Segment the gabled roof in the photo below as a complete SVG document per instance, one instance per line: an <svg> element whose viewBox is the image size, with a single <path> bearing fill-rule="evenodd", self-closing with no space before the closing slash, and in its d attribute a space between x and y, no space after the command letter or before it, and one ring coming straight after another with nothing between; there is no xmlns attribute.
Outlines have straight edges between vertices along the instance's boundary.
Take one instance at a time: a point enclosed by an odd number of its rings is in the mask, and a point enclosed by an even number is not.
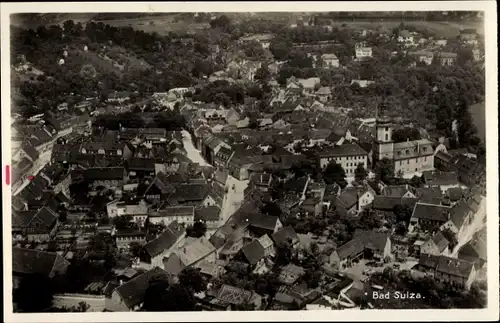
<svg viewBox="0 0 500 323"><path fill-rule="evenodd" d="M265 229L268 230L274 230L278 221L280 219L276 216L265 215L260 213L255 213L250 217L249 222L252 227Z"/></svg>
<svg viewBox="0 0 500 323"><path fill-rule="evenodd" d="M253 241L249 243L242 248L242 251L245 257L250 264L250 265L254 265L258 263L261 259L265 257L265 251L263 247L259 242L258 240L253 240Z"/></svg>
<svg viewBox="0 0 500 323"><path fill-rule="evenodd" d="M336 201L337 205L340 205L348 209L352 208L357 203L358 199L358 194L356 189L355 188L351 188L345 190L338 196Z"/></svg>
<svg viewBox="0 0 500 323"><path fill-rule="evenodd" d="M368 249L379 251L384 249L387 243L389 236L388 234L382 232L361 230L358 229L354 232L353 239L336 249L338 255L341 260L350 257L354 256L362 252L363 250Z"/></svg>
<svg viewBox="0 0 500 323"><path fill-rule="evenodd" d="M439 272L447 274L451 276L455 276L463 278L469 278L470 274L474 267L474 264L470 262L458 259L447 257L442 255L439 259L436 270Z"/></svg>
<svg viewBox="0 0 500 323"><path fill-rule="evenodd" d="M425 188L417 188L415 194L419 201L419 202L424 203L435 204L439 205L442 199L442 194L441 190L437 187L429 187Z"/></svg>
<svg viewBox="0 0 500 323"><path fill-rule="evenodd" d="M12 252L12 271L16 274L40 274L48 277L52 277L54 273L53 272L54 266L58 263L64 263L68 265L70 263L56 253L47 252L36 250L13 247Z"/></svg>
<svg viewBox="0 0 500 323"><path fill-rule="evenodd" d="M464 200L451 208L450 213L451 211L451 220L453 223L457 228L461 228L466 219L468 215L472 211Z"/></svg>
<svg viewBox="0 0 500 323"><path fill-rule="evenodd" d="M166 229L156 238L145 245L144 248L148 253L152 257L153 257L170 248L185 234L185 230L178 222L174 221L168 225Z"/></svg>
<svg viewBox="0 0 500 323"><path fill-rule="evenodd" d="M227 285L223 285L219 291L217 297L219 299L235 305L242 304L248 304L252 297L252 292L233 286Z"/></svg>
<svg viewBox="0 0 500 323"><path fill-rule="evenodd" d="M435 244L440 252L442 252L449 244L449 242L445 237L441 231L438 231L432 238L432 240Z"/></svg>
<svg viewBox="0 0 500 323"><path fill-rule="evenodd" d="M372 205L373 208L378 210L389 211L393 211L394 207L397 205L407 205L413 208L416 203L417 203L417 199L413 198L390 197L384 196L375 196Z"/></svg>
<svg viewBox="0 0 500 323"><path fill-rule="evenodd" d="M413 188L408 185L387 185L386 187L385 185L381 192L383 196L392 197L403 197L406 193L410 192L412 193Z"/></svg>
<svg viewBox="0 0 500 323"><path fill-rule="evenodd" d="M24 144L21 147L25 153L29 156L32 161L34 161L38 159L39 155L38 151L30 144L28 143Z"/></svg>
<svg viewBox="0 0 500 323"><path fill-rule="evenodd" d="M428 185L436 186L445 185L459 185L457 173L453 172L448 172L428 171L424 171L422 175L424 182Z"/></svg>
<svg viewBox="0 0 500 323"><path fill-rule="evenodd" d="M161 279L170 282L172 281L171 276L167 272L162 269L158 267L155 267L149 271L142 274L136 277L116 288L115 290L120 296L123 301L128 308L131 309L141 304L144 300L145 294L148 287L151 279Z"/></svg>
<svg viewBox="0 0 500 323"><path fill-rule="evenodd" d="M355 156L360 156L367 155L367 152L363 149L357 144L353 143L354 144L343 144L339 146L326 148L319 152L319 156L323 158L324 157L332 157Z"/></svg>
<svg viewBox="0 0 500 323"><path fill-rule="evenodd" d="M208 207L197 208L195 211L195 215L194 220L197 221L205 221L210 222L219 221L220 217L221 209L217 206L206 206Z"/></svg>
<svg viewBox="0 0 500 323"><path fill-rule="evenodd" d="M169 177L162 172L161 172L156 175L156 176L151 182L144 192L145 196L154 185L160 190L162 194L168 194L173 193L175 192L175 188L170 182L172 181L169 181Z"/></svg>
<svg viewBox="0 0 500 323"><path fill-rule="evenodd" d="M421 203L416 203L413 211L412 218L436 221L442 222L446 222L449 218L450 208L438 205L425 204Z"/></svg>
<svg viewBox="0 0 500 323"><path fill-rule="evenodd" d="M168 273L172 275L178 275L186 266L182 261L179 256L175 253L172 253L168 258L164 258L163 261L164 270Z"/></svg>
<svg viewBox="0 0 500 323"><path fill-rule="evenodd" d="M198 238L176 251L175 252L186 266L189 266L195 263L209 255L213 253L216 249L211 243L211 242L204 238Z"/></svg>

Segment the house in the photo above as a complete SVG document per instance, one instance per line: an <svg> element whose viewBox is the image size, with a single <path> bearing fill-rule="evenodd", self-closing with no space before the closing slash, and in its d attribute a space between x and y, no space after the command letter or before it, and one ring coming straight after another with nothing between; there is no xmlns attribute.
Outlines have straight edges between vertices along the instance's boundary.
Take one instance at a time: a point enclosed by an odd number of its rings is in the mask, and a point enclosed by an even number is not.
<svg viewBox="0 0 500 323"><path fill-rule="evenodd" d="M439 231L436 233L426 241L424 243L421 247L420 252L426 254L439 256L440 255L446 254L450 251L449 248L449 243L450 243L445 237L441 231Z"/></svg>
<svg viewBox="0 0 500 323"><path fill-rule="evenodd" d="M407 184L403 185L384 185L382 189L381 190L381 195L387 197L409 198L416 198L413 187Z"/></svg>
<svg viewBox="0 0 500 323"><path fill-rule="evenodd" d="M442 47L447 46L447 39L436 39L434 42L436 46L438 46Z"/></svg>
<svg viewBox="0 0 500 323"><path fill-rule="evenodd" d="M45 242L50 240L54 235L57 229L58 223L58 215L50 208L44 206L38 210L34 211L28 211L12 212L12 232L14 237L18 235L25 236L27 237L28 241L39 242Z"/></svg>
<svg viewBox="0 0 500 323"><path fill-rule="evenodd" d="M200 183L198 182L187 183L179 184L176 188L174 193L168 197L167 202L172 206L196 206L194 207L203 206L211 206L216 205L216 202L210 194L210 186L205 182Z"/></svg>
<svg viewBox="0 0 500 323"><path fill-rule="evenodd" d="M368 47L364 46L361 44L356 44L355 47L355 56L357 60L363 60L361 59L371 58L373 54L372 49L372 47Z"/></svg>
<svg viewBox="0 0 500 323"><path fill-rule="evenodd" d="M482 269L485 265L487 261L486 236L486 229L484 229L479 231L474 235L472 239L460 248L458 252L458 259L468 261L474 263L476 270Z"/></svg>
<svg viewBox="0 0 500 323"><path fill-rule="evenodd" d="M26 277L32 275L41 275L49 278L53 278L57 275L64 275L70 263L59 254L31 249L12 247L12 264L13 286L14 289L18 287L21 280Z"/></svg>
<svg viewBox="0 0 500 323"><path fill-rule="evenodd" d="M107 188L116 188L122 185L125 181L127 177L125 167L97 167L95 168L89 168L84 171L84 181L90 184L94 189L100 186Z"/></svg>
<svg viewBox="0 0 500 323"><path fill-rule="evenodd" d="M439 60L441 65L450 66L448 65L453 65L456 63L457 57L458 56L457 53L445 52L440 52L437 57Z"/></svg>
<svg viewBox="0 0 500 323"><path fill-rule="evenodd" d="M131 155L131 151L130 151L125 143L114 142L110 141L104 141L100 142L96 141L86 141L82 143L80 149L80 153L85 154L99 155L114 156L122 156L124 159L127 155Z"/></svg>
<svg viewBox="0 0 500 323"><path fill-rule="evenodd" d="M351 85L356 84L361 88L365 88L375 83L374 81L362 79L354 79L351 81Z"/></svg>
<svg viewBox="0 0 500 323"><path fill-rule="evenodd" d="M321 87L315 92L315 96L317 96L319 101L322 103L324 103L328 101L331 97L332 94L330 88L328 87ZM313 109L312 109L310 110L315 110Z"/></svg>
<svg viewBox="0 0 500 323"><path fill-rule="evenodd" d="M474 212L466 201L461 201L461 202L453 206L450 211L450 218L444 225L443 223L442 229L446 228L451 230L455 234L456 234L458 238L462 238L464 231L471 223L473 219Z"/></svg>
<svg viewBox="0 0 500 323"><path fill-rule="evenodd" d="M438 256L423 254L420 257L418 266L419 270L433 275L436 280L444 281L455 284L464 288L469 289L476 276L476 270L473 263L468 261L452 258L445 256Z"/></svg>
<svg viewBox="0 0 500 323"><path fill-rule="evenodd" d="M106 311L116 312L137 311L141 307L145 297L146 291L149 286L151 279L159 280L163 280L170 283L172 282L170 275L162 269L158 267L156 267L142 274L115 288L112 293L110 298L106 299Z"/></svg>
<svg viewBox="0 0 500 323"><path fill-rule="evenodd" d="M275 254L274 243L273 241L267 234L262 236L258 239L258 241L264 249L264 251L265 257L272 256Z"/></svg>
<svg viewBox="0 0 500 323"><path fill-rule="evenodd" d="M330 68L338 68L340 65L338 57L334 54L332 53L330 54L325 54L321 55L321 59L323 62L323 67Z"/></svg>
<svg viewBox="0 0 500 323"><path fill-rule="evenodd" d="M237 179L241 181L247 180L249 177L249 168L251 164L245 156L234 154L232 158L229 161L227 165L227 170L229 171L230 175Z"/></svg>
<svg viewBox="0 0 500 323"><path fill-rule="evenodd" d="M155 177L155 163L153 159L147 158L132 158L125 162L127 171L129 176L134 176L143 178L144 177Z"/></svg>
<svg viewBox="0 0 500 323"><path fill-rule="evenodd" d="M173 249L181 242L185 235L185 229L178 223L174 221L170 223L164 231L160 235L143 246L144 253L143 251L140 256L141 266L147 268L156 266L163 267L163 259L171 254Z"/></svg>
<svg viewBox="0 0 500 323"><path fill-rule="evenodd" d="M282 284L287 285L292 285L298 281L301 277L305 275L306 272L304 268L298 266L293 264L288 264L282 268L279 274L278 279Z"/></svg>
<svg viewBox="0 0 500 323"><path fill-rule="evenodd" d="M410 52L409 55L415 57L418 62L422 62L428 65L432 64L434 57L434 53L431 51L427 51L424 50L420 51Z"/></svg>
<svg viewBox="0 0 500 323"><path fill-rule="evenodd" d="M418 228L426 231L435 229L440 227L448 221L450 220L450 208L445 206L428 204L417 202L414 207L410 221L409 229L410 233L414 228Z"/></svg>
<svg viewBox="0 0 500 323"><path fill-rule="evenodd" d="M123 103L129 101L130 99L130 93L125 91L114 91L108 95L107 102L119 103Z"/></svg>
<svg viewBox="0 0 500 323"><path fill-rule="evenodd" d="M400 44L401 43L408 45L413 44L414 40L414 38L412 34L407 30L401 30L399 33L397 40Z"/></svg>
<svg viewBox="0 0 500 323"><path fill-rule="evenodd" d="M143 196L151 203L156 204L165 199L169 196L175 192L175 188L171 181L170 181L168 176L164 172L159 172L154 179L152 179L143 193Z"/></svg>
<svg viewBox="0 0 500 323"><path fill-rule="evenodd" d="M358 191L354 188L349 188L344 190L340 195L336 197L335 206L336 204L336 209L339 215L346 217L347 216L351 216L357 214L358 210Z"/></svg>
<svg viewBox="0 0 500 323"><path fill-rule="evenodd" d="M416 198L389 197L377 195L374 198L372 205L372 209L382 212L388 212L393 213L394 209L398 205L405 205L410 206L412 210L417 202Z"/></svg>
<svg viewBox="0 0 500 323"><path fill-rule="evenodd" d="M250 179L249 179L252 184L256 186L256 188L263 192L267 192L270 191L273 182L273 178L272 174L256 172L254 172L250 175Z"/></svg>
<svg viewBox="0 0 500 323"><path fill-rule="evenodd" d="M194 266L203 261L204 262L215 263L216 259L216 248L207 239L202 237L203 238L187 238L178 245L172 252L171 258L175 254L179 259L181 264L185 266L185 267ZM164 266L165 270L169 270L169 266L170 259L164 261Z"/></svg>
<svg viewBox="0 0 500 323"><path fill-rule="evenodd" d="M268 49L270 45L271 40L275 37L271 34L257 34L255 35L250 35L241 37L238 41L238 42L243 43L254 42L254 41L259 43L262 45L263 49Z"/></svg>
<svg viewBox="0 0 500 323"><path fill-rule="evenodd" d="M265 250L264 248L257 239L256 239L251 242L243 246L242 250L241 248L242 257L250 266L251 270L256 270L263 266L265 261Z"/></svg>
<svg viewBox="0 0 500 323"><path fill-rule="evenodd" d="M128 249L131 243L137 243L141 245L143 245L146 241L146 232L144 231L132 230L118 230L116 233L116 244L118 249L122 252L128 252Z"/></svg>
<svg viewBox="0 0 500 323"><path fill-rule="evenodd" d="M272 234L274 233L283 227L278 217L276 216L265 215L260 213L256 213L248 218L249 228L251 232L259 237L265 234Z"/></svg>
<svg viewBox="0 0 500 323"><path fill-rule="evenodd" d="M368 161L368 153L356 143L350 144L346 143L335 147L328 147L324 149L318 153L319 163L320 167L324 169L333 161L338 164L340 164L345 171L347 177L353 177L355 173L355 170L360 163L366 170Z"/></svg>
<svg viewBox="0 0 500 323"><path fill-rule="evenodd" d="M207 207L203 207L195 209L195 213L194 220L196 222L203 222L207 225L207 229L214 229L218 228L220 223L221 217L221 209L217 206L205 206Z"/></svg>
<svg viewBox="0 0 500 323"><path fill-rule="evenodd" d="M443 199L443 195L441 190L437 187L424 187L420 188L415 189L415 195L419 202L424 203L438 205L440 205Z"/></svg>
<svg viewBox="0 0 500 323"><path fill-rule="evenodd" d="M171 223L176 222L180 224L188 225L192 225L195 221L195 210L193 206L174 206L170 207L165 207L164 209L150 212L148 214L148 218L150 223L155 224L159 224L168 225Z"/></svg>
<svg viewBox="0 0 500 323"><path fill-rule="evenodd" d="M357 229L353 235L353 239L335 250L329 257L329 264L335 269L339 270L344 269L351 264L354 260L366 258L370 259L370 258L382 260L391 255L391 241L388 234L375 231L366 231Z"/></svg>
<svg viewBox="0 0 500 323"><path fill-rule="evenodd" d="M106 204L107 212L109 218L113 218L119 216L131 216L140 215L147 216L148 212L148 206L146 202L142 200L137 203L132 203L118 200L114 200Z"/></svg>
<svg viewBox="0 0 500 323"><path fill-rule="evenodd" d="M215 154L213 162L215 167L220 168L224 168L235 152L229 148L225 147L220 147L216 153Z"/></svg>
<svg viewBox="0 0 500 323"><path fill-rule="evenodd" d="M453 156L444 152L439 151L434 157L435 161L435 167L440 170L446 172L456 172L458 176L458 180L462 183L468 186L472 186L476 184L482 185L485 180L485 167L477 162L477 161L466 156L462 154L460 154Z"/></svg>
<svg viewBox="0 0 500 323"><path fill-rule="evenodd" d="M458 202L464 197L464 193L461 187L450 187L452 188L448 188L445 193L445 198L447 197L450 201L453 204Z"/></svg>
<svg viewBox="0 0 500 323"><path fill-rule="evenodd" d="M450 188L456 188L460 187L460 182L459 184L457 173L453 172L429 171L425 171L422 173L422 177L424 184L428 187L438 187L441 191L443 195Z"/></svg>

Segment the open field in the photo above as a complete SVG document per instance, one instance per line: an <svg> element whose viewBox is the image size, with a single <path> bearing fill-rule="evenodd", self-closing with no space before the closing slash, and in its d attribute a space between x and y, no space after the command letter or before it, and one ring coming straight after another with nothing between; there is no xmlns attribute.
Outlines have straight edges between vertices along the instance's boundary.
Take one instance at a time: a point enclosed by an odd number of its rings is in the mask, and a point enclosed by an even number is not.
<svg viewBox="0 0 500 323"><path fill-rule="evenodd" d="M485 132L486 132L485 117L486 113L485 108L485 104L484 102L482 103L478 103L472 106L471 107L471 112L473 119L473 121L476 126L478 130L478 134L481 140L485 143L486 143Z"/></svg>

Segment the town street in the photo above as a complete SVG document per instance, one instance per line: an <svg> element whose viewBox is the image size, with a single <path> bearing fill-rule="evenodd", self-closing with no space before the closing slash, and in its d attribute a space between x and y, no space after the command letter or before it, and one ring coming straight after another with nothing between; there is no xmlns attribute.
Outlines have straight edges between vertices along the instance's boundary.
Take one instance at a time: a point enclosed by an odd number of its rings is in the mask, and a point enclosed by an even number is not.
<svg viewBox="0 0 500 323"><path fill-rule="evenodd" d="M184 149L185 149L187 153L187 157L194 163L198 163L202 166L213 166L208 163L205 160L201 154L194 146L191 135L188 131L184 130L182 130L183 141Z"/></svg>
<svg viewBox="0 0 500 323"><path fill-rule="evenodd" d="M39 155L39 161L38 159L39 166L34 170L32 170L31 174L25 174L28 175L32 175L34 176L38 174L50 161L52 152L52 148L48 150ZM19 194L30 182L27 178L25 178L22 184L13 194L13 196L15 196Z"/></svg>

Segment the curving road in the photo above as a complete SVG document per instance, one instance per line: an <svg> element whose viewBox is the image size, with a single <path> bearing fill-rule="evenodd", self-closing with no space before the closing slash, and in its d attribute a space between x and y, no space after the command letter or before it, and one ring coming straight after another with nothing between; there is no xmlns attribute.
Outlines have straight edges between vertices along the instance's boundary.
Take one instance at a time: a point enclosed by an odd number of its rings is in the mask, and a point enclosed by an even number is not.
<svg viewBox="0 0 500 323"><path fill-rule="evenodd" d="M207 162L206 161L201 154L199 150L196 149L193 143L191 134L187 131L186 130L182 130L183 142L184 149L185 149L187 153L187 157L194 163L198 163L202 166L213 166Z"/></svg>

